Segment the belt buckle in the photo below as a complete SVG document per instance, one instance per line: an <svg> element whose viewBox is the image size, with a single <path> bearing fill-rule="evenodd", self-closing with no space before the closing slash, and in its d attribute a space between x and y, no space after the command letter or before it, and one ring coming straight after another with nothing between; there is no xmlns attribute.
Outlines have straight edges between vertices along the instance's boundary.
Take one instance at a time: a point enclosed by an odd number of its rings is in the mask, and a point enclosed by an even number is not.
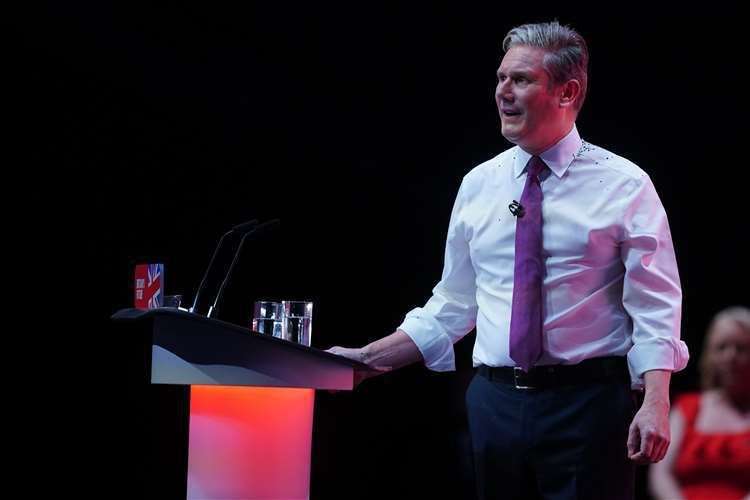
<svg viewBox="0 0 750 500"><path fill-rule="evenodd" d="M529 375L524 372L522 368L518 367L513 367L514 385L515 389L522 389L526 390L531 389L535 389L536 387L529 385L524 385L519 382L525 375Z"/></svg>

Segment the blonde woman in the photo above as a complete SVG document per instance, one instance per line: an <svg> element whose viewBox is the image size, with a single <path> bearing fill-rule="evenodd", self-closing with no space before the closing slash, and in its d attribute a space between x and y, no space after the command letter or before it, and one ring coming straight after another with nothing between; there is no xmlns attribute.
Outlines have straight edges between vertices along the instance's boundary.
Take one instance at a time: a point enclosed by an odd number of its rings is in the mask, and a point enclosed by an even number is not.
<svg viewBox="0 0 750 500"><path fill-rule="evenodd" d="M683 395L677 399L670 416L672 438L670 447L663 461L651 467L649 479L651 493L657 500L702 499L709 500L750 499L750 309L743 307L732 307L719 312L711 322L700 362L702 391Z"/></svg>

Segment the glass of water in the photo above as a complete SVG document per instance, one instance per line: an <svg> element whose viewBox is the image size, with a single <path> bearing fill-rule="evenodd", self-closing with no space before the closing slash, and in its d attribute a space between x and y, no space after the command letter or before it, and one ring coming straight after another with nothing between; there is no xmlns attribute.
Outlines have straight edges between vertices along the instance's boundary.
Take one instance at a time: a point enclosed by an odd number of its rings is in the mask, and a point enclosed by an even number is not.
<svg viewBox="0 0 750 500"><path fill-rule="evenodd" d="M311 346L311 332L313 303L308 301L282 301L283 314L282 329L282 338L294 342L307 346Z"/></svg>
<svg viewBox="0 0 750 500"><path fill-rule="evenodd" d="M264 334L270 335L277 338L282 338L282 325L283 309L281 303L268 301L256 301L254 305L252 323L252 330Z"/></svg>
<svg viewBox="0 0 750 500"><path fill-rule="evenodd" d="M162 307L179 309L181 307L182 299L182 295L165 295L163 301Z"/></svg>

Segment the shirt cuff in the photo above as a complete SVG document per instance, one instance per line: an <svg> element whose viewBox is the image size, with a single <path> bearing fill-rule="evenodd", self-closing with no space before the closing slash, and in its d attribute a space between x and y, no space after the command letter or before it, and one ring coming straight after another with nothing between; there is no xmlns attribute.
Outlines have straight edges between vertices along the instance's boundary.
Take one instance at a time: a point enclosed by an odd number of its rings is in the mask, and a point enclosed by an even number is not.
<svg viewBox="0 0 750 500"><path fill-rule="evenodd" d="M685 368L689 359L689 354L687 346L683 341L672 338L665 338L657 337L633 345L627 356L632 388L640 390L644 388L643 374L647 371L654 370L667 370L675 373Z"/></svg>
<svg viewBox="0 0 750 500"><path fill-rule="evenodd" d="M408 313L404 321L398 328L406 333L416 345L422 354L425 365L428 369L440 372L455 371L455 361L453 345L450 338L441 327L438 322L422 311L420 307Z"/></svg>

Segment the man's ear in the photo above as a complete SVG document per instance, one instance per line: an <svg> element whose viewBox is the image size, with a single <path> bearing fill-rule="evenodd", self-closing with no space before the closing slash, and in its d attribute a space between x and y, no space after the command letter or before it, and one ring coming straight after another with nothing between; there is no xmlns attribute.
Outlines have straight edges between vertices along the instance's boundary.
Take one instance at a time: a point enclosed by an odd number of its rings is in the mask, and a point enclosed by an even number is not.
<svg viewBox="0 0 750 500"><path fill-rule="evenodd" d="M561 86L560 98L559 107L568 107L574 105L581 91L581 86L580 82L576 79L571 79Z"/></svg>

